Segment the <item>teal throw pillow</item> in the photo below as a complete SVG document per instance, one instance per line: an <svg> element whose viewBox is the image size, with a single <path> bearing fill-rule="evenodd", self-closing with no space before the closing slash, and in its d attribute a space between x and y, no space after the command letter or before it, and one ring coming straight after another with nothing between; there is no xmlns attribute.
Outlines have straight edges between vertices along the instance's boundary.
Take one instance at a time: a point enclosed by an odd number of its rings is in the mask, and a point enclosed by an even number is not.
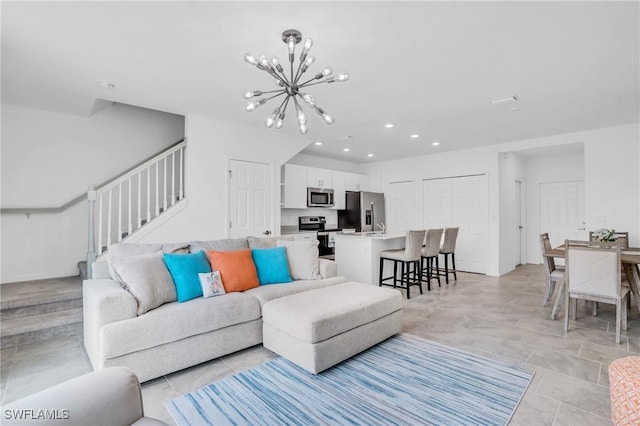
<svg viewBox="0 0 640 426"><path fill-rule="evenodd" d="M204 251L200 251L192 254L180 254L166 253L163 255L164 261L173 279L176 288L177 298L178 302L183 302L203 296L202 289L199 278L199 273L204 273L211 272L211 267Z"/></svg>
<svg viewBox="0 0 640 426"><path fill-rule="evenodd" d="M260 248L252 249L251 253L257 272L259 283L260 285L282 283L287 283L292 281L289 271L288 261L285 247L275 247L273 248Z"/></svg>

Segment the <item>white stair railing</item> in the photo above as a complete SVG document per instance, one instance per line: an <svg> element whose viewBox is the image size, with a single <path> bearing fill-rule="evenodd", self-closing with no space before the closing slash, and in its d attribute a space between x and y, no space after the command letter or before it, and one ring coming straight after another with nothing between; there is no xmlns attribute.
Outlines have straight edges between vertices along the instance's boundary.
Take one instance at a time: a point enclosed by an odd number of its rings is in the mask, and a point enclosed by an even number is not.
<svg viewBox="0 0 640 426"><path fill-rule="evenodd" d="M88 266L114 243L122 241L169 209L184 197L183 176L184 164L184 153L186 142L182 141L156 156L99 188L90 187L87 196L89 204L89 235L87 260Z"/></svg>

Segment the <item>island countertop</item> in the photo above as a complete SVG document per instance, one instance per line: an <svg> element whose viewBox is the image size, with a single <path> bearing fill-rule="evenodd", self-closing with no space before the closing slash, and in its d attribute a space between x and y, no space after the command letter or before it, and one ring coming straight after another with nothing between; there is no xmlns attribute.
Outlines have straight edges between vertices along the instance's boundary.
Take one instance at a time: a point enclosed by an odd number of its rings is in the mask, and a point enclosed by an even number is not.
<svg viewBox="0 0 640 426"><path fill-rule="evenodd" d="M343 276L349 280L354 281L368 283L374 285L378 285L379 281L379 255L381 251L387 250L404 248L406 236L406 232L390 232L386 233L378 232L362 232L358 233L337 233L335 237L335 259L338 271L338 275Z"/></svg>
<svg viewBox="0 0 640 426"><path fill-rule="evenodd" d="M357 238L380 239L386 239L405 238L407 233L401 232L379 232L369 231L367 232L362 232L348 233L340 232L336 233L336 237L342 237Z"/></svg>

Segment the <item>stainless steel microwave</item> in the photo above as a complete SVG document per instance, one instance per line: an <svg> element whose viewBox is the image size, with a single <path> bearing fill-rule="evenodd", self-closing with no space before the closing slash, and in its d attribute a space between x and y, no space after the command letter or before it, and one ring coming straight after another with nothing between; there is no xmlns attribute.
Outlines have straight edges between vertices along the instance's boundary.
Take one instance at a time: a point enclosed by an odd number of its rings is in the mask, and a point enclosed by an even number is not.
<svg viewBox="0 0 640 426"><path fill-rule="evenodd" d="M308 187L307 194L307 207L334 207L334 189L316 188Z"/></svg>

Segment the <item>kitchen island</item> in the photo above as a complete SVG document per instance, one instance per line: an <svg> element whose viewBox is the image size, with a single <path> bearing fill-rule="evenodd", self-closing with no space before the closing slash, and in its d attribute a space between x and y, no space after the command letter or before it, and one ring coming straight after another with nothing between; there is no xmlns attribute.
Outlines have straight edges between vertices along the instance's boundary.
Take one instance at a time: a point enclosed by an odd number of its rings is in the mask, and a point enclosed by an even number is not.
<svg viewBox="0 0 640 426"><path fill-rule="evenodd" d="M335 236L335 259L337 266L338 275L345 277L348 281L354 281L378 285L379 283L379 256L380 252L386 250L404 248L406 233L402 232L392 232L388 233L376 232L361 232L357 233L337 233Z"/></svg>

